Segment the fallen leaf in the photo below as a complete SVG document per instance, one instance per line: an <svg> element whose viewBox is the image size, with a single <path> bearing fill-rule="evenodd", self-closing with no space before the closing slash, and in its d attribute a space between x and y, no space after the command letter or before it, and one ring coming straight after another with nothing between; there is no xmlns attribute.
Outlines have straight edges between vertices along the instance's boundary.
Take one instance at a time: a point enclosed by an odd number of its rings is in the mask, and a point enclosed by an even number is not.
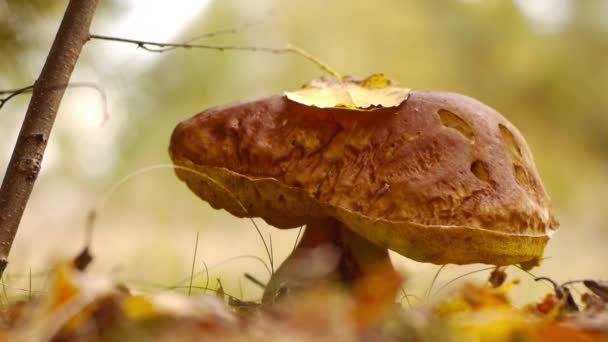
<svg viewBox="0 0 608 342"><path fill-rule="evenodd" d="M464 312L471 312L489 309L503 309L510 310L514 308L507 297L508 293L519 281L513 281L496 288L487 285L479 286L472 284L465 284L456 297L440 303L434 307L435 314L439 317L448 318L456 314Z"/></svg>
<svg viewBox="0 0 608 342"><path fill-rule="evenodd" d="M595 341L602 342L606 342L606 337L599 334L594 334L594 333L578 329L574 327L556 324L555 323L539 327L533 336L534 340L541 342L547 341L548 342L591 342Z"/></svg>
<svg viewBox="0 0 608 342"><path fill-rule="evenodd" d="M341 79L330 77L323 77L313 81L303 87L302 89L290 92L285 92L286 96L292 101L311 106L322 108L340 108L363 111L377 109L381 107L394 107L398 106L406 100L411 89L398 87L394 86L393 83L382 74L375 74L367 78L363 79L347 76Z"/></svg>
<svg viewBox="0 0 608 342"><path fill-rule="evenodd" d="M492 308L488 307L475 312L462 313L450 318L450 324L453 328L454 340L457 341L527 341L525 337L529 335L533 327L530 318L514 310L505 307L499 308Z"/></svg>
<svg viewBox="0 0 608 342"><path fill-rule="evenodd" d="M505 281L507 277L507 275L504 269L505 268L498 267L494 269L494 270L491 274L488 281L495 288L497 288L501 286Z"/></svg>
<svg viewBox="0 0 608 342"><path fill-rule="evenodd" d="M589 312L597 312L608 311L608 303L600 297L596 295L588 293L584 293L581 297L582 302L584 303L585 307L584 311Z"/></svg>
<svg viewBox="0 0 608 342"><path fill-rule="evenodd" d="M137 295L131 296L125 299L122 304L122 309L126 316L131 319L138 320L147 319L158 316L163 315L161 311L148 297Z"/></svg>
<svg viewBox="0 0 608 342"><path fill-rule="evenodd" d="M93 259L88 246L86 246L77 257L73 259L73 263L75 268L80 271L84 271L91 262Z"/></svg>
<svg viewBox="0 0 608 342"><path fill-rule="evenodd" d="M49 311L55 310L68 304L80 295L80 289L74 281L74 275L78 272L75 268L75 264L63 262L58 264L55 269L53 274L54 276L52 289L48 297Z"/></svg>
<svg viewBox="0 0 608 342"><path fill-rule="evenodd" d="M565 304L564 309L568 312L576 312L580 311L580 310L569 289L570 288L568 288L564 286L563 291L565 295Z"/></svg>
<svg viewBox="0 0 608 342"><path fill-rule="evenodd" d="M21 333L28 337L24 340L45 340L55 336L64 336L72 334L82 329L88 329L86 324L99 308L99 304L108 296L112 296L114 288L108 279L87 275L79 270L75 262L59 262L53 272L53 278L49 294L42 299L33 311L29 320L22 327Z"/></svg>
<svg viewBox="0 0 608 342"><path fill-rule="evenodd" d="M608 284L603 284L599 282L591 280L585 280L583 282L586 287L595 294L604 300L608 302Z"/></svg>
<svg viewBox="0 0 608 342"><path fill-rule="evenodd" d="M559 303L559 301L554 294L547 294L542 301L538 303L535 307L537 312L544 315L548 315L554 312L555 311L559 311L559 309L557 310L553 310L557 307L562 307ZM558 316L556 315L551 315L554 316Z"/></svg>

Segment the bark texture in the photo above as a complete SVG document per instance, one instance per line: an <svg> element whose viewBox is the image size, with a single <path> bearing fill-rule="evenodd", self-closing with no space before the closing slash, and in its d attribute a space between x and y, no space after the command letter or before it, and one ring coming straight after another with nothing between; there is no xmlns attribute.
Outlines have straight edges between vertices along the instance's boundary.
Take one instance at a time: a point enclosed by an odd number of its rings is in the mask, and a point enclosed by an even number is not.
<svg viewBox="0 0 608 342"><path fill-rule="evenodd" d="M83 46L88 39L90 26L98 1L94 0L70 0L60 26L46 61L38 79L35 84L32 96L10 161L0 189L0 277L8 264L8 256L26 205L40 170L43 157L56 115L66 87L56 85L67 85Z"/></svg>

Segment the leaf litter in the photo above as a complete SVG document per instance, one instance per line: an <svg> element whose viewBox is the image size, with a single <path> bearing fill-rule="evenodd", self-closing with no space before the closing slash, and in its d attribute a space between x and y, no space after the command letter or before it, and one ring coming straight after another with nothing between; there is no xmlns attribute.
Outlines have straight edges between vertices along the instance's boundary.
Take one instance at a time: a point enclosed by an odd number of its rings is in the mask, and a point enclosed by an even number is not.
<svg viewBox="0 0 608 342"><path fill-rule="evenodd" d="M549 293L538 302L521 307L514 306L508 297L509 291L520 283L516 280L506 281L506 271L502 268L494 272L486 284L467 283L436 303L422 302L410 308L378 299L393 286L400 286L400 281L384 282L381 273L356 285L350 294L328 286L320 286L296 295L289 295L278 303L271 305L241 300L225 294L218 280L216 294L184 295L169 291L153 294L133 293L124 285L115 283L109 278L88 273L83 259L91 259L87 249L72 261L59 263L54 269L48 294L30 300L12 303L4 308L0 317L0 341L125 341L130 340L179 341L213 340L218 341L330 341L338 340L409 341L608 341L608 302L605 297L606 284L593 280L580 281L588 290L581 295L576 311L568 301L575 301L568 288L572 283L556 285L554 293Z"/></svg>

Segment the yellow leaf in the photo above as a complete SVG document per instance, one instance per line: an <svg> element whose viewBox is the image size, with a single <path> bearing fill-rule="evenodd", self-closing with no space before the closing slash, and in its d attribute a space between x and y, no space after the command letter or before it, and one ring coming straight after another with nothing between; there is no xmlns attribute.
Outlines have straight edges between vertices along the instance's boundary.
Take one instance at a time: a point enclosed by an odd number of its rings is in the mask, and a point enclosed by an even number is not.
<svg viewBox="0 0 608 342"><path fill-rule="evenodd" d="M489 309L500 309L515 310L507 297L508 292L520 282L516 280L496 288L487 285L479 286L472 284L466 284L461 290L457 297L447 300L436 305L434 309L437 316L447 318L460 313L479 311Z"/></svg>
<svg viewBox="0 0 608 342"><path fill-rule="evenodd" d="M67 262L62 262L57 265L54 271L54 276L52 289L48 297L49 311L55 310L70 303L79 296L80 290L78 286L74 281L74 274L77 272L72 264Z"/></svg>
<svg viewBox="0 0 608 342"><path fill-rule="evenodd" d="M367 78L361 79L348 76L341 79L326 77L312 81L299 90L284 93L292 101L311 106L322 108L341 108L355 110L372 110L384 107L394 107L398 106L406 100L411 89L398 87L394 86L391 81L382 74L375 74Z"/></svg>
<svg viewBox="0 0 608 342"><path fill-rule="evenodd" d="M534 318L513 310L505 308L485 308L478 311L466 313L462 313L453 317L450 321L450 325L454 328L454 336L456 341L513 341L520 340L527 341L526 337L531 333L535 322Z"/></svg>
<svg viewBox="0 0 608 342"><path fill-rule="evenodd" d="M122 305L123 311L127 317L136 320L141 319L145 319L155 317L161 315L162 313L154 303L150 299L143 296L131 296L126 298Z"/></svg>
<svg viewBox="0 0 608 342"><path fill-rule="evenodd" d="M92 316L96 309L96 299L109 291L109 282L101 281L88 277L77 268L75 263L64 261L57 264L53 272L53 281L48 296L42 298L32 314L31 324L25 328L29 337L25 340L47 340L46 336L52 336L72 333L84 325Z"/></svg>

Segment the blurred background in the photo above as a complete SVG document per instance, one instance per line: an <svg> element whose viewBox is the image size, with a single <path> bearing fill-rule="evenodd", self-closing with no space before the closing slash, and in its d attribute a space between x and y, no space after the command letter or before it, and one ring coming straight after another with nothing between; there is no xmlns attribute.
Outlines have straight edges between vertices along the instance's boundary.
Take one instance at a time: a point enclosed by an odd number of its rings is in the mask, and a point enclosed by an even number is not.
<svg viewBox="0 0 608 342"><path fill-rule="evenodd" d="M561 222L561 228L548 245L544 264L531 272L561 281L584 278L608 279L608 232L608 19L608 0L468 0L432 1L416 0L336 1L314 0L176 0L170 1L102 0L92 25L92 33L155 41L185 41L206 33L236 28L236 34L221 34L197 41L210 44L284 47L288 42L300 46L342 73L364 76L381 71L406 87L457 92L472 96L499 110L521 130L531 146L539 171ZM255 300L262 290L243 278L245 271L265 282L268 278L265 249L251 222L213 209L190 193L166 165L170 162L167 151L170 134L177 123L209 107L292 90L322 74L318 67L297 56L252 52L178 49L160 54L113 42L88 41L71 80L95 83L106 92L109 117L104 123L104 102L98 91L85 88L69 89L63 100L38 179L13 248L4 284L11 297L44 291L47 272L59 258L73 257L84 245L86 217L91 209L98 209L93 239L94 272L105 273L139 291L160 291L169 286L188 286L198 231L195 286L207 284L204 263L208 267L213 288L219 276L227 293ZM0 90L32 85L43 64L68 1L32 0L0 0ZM0 108L0 172L4 173L30 96L21 95ZM406 291L420 297L428 288L439 266L414 262L393 254L394 263L407 277ZM281 231L256 220L266 240L271 234L275 266L289 254L298 230ZM513 266L507 272L525 283L512 294L518 301L534 300L549 289ZM435 289L458 276L486 267L482 265L446 266L438 277ZM487 278L488 271L477 273L462 280Z"/></svg>

